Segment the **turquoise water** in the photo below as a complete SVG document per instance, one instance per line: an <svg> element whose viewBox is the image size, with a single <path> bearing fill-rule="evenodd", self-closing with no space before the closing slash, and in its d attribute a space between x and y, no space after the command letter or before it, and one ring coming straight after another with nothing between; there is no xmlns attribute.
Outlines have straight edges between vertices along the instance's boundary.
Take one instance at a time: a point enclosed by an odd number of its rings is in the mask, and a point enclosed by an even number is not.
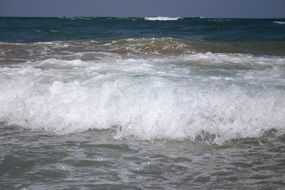
<svg viewBox="0 0 285 190"><path fill-rule="evenodd" d="M65 17L63 18L0 18L0 189L179 189L284 189L285 158L285 40L285 19L227 19L154 17L138 18L111 18Z"/></svg>

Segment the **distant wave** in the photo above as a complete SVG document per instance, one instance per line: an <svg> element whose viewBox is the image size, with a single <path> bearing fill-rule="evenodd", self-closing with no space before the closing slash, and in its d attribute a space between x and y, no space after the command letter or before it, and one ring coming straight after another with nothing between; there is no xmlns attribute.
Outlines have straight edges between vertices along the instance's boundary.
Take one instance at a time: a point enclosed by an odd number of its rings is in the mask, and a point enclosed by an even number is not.
<svg viewBox="0 0 285 190"><path fill-rule="evenodd" d="M150 21L174 21L182 18L178 17L162 17L158 16L160 17L146 17L143 19Z"/></svg>
<svg viewBox="0 0 285 190"><path fill-rule="evenodd" d="M281 25L285 24L285 22L283 21L275 21L272 23L279 24L283 24Z"/></svg>
<svg viewBox="0 0 285 190"><path fill-rule="evenodd" d="M62 19L77 20L78 19L85 20L89 20L97 17L87 17L73 16L60 16L56 18Z"/></svg>

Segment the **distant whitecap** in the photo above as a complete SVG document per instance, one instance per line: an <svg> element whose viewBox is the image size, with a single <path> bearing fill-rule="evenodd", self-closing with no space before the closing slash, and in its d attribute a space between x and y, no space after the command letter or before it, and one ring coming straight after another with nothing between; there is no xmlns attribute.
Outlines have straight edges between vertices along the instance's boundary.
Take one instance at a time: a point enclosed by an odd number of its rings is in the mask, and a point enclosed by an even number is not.
<svg viewBox="0 0 285 190"><path fill-rule="evenodd" d="M272 23L284 25L285 23L285 21L275 21Z"/></svg>
<svg viewBox="0 0 285 190"><path fill-rule="evenodd" d="M175 21L179 19L181 19L181 17L164 17L158 16L160 17L146 17L143 19L150 21Z"/></svg>

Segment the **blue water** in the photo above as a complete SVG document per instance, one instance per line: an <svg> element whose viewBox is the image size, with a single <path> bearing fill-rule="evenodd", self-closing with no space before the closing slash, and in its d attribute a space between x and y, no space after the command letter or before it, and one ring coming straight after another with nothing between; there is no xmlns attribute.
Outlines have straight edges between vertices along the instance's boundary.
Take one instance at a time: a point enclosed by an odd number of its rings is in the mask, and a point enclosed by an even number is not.
<svg viewBox="0 0 285 190"><path fill-rule="evenodd" d="M194 18L183 18L172 21L150 21L143 18L112 18L106 17L101 18L92 17L46 18L2 18L0 20L0 41L7 42L29 42L69 40L79 40L88 39L103 40L129 38L168 37L189 40L221 42L281 42L285 42L285 25L273 22L275 21L285 22L285 19L234 19Z"/></svg>

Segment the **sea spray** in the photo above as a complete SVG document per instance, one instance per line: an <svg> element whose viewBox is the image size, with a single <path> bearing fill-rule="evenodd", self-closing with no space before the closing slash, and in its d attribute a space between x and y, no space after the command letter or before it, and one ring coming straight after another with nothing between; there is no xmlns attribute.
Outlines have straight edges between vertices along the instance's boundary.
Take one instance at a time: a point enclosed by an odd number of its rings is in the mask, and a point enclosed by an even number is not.
<svg viewBox="0 0 285 190"><path fill-rule="evenodd" d="M187 55L157 58L137 59L119 59L106 57L96 61L67 60L51 59L29 63L25 67L1 68L1 93L0 100L1 104L0 117L2 121L34 129L43 129L59 133L68 133L78 131L83 131L94 128L99 129L105 129L114 126L121 127L117 136L122 137L134 136L139 139L194 139L202 133L206 132L214 135L217 143L236 138L259 137L267 130L277 129L281 134L284 130L285 98L283 87L284 59L277 57L254 57L249 55L229 54L196 53Z"/></svg>

